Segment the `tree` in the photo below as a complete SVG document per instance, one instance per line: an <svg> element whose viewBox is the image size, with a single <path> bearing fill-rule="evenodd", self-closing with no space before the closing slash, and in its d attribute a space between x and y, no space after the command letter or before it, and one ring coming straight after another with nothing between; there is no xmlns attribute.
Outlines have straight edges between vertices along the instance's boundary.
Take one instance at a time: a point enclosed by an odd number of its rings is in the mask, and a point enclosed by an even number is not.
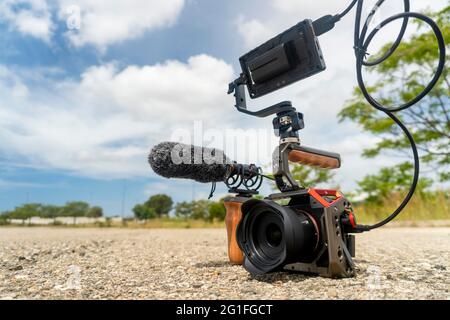
<svg viewBox="0 0 450 320"><path fill-rule="evenodd" d="M12 212L10 211L5 211L3 212L2 212L0 216L1 218L6 220L11 219L11 216Z"/></svg>
<svg viewBox="0 0 450 320"><path fill-rule="evenodd" d="M26 204L19 207L17 207L10 213L11 219L21 219L25 224L25 220L29 220L33 217L36 217L41 216L42 209L42 205L40 204Z"/></svg>
<svg viewBox="0 0 450 320"><path fill-rule="evenodd" d="M152 196L151 196L147 202L144 205L149 208L153 209L157 216L160 217L163 215L168 215L168 214L172 208L173 204L172 198L171 197L164 194L160 194Z"/></svg>
<svg viewBox="0 0 450 320"><path fill-rule="evenodd" d="M0 213L0 225L5 225L9 223L9 219L11 219L11 212L7 211Z"/></svg>
<svg viewBox="0 0 450 320"><path fill-rule="evenodd" d="M323 169L301 165L293 165L291 172L292 177L302 185L306 187L314 187L322 183L331 183L335 173L328 169Z"/></svg>
<svg viewBox="0 0 450 320"><path fill-rule="evenodd" d="M94 218L98 218L103 216L103 210L102 208L98 206L90 207L86 214L87 217Z"/></svg>
<svg viewBox="0 0 450 320"><path fill-rule="evenodd" d="M175 213L177 217L188 219L189 218L201 220L210 220L210 208L211 202L207 200L197 200L195 201L178 203L175 208Z"/></svg>
<svg viewBox="0 0 450 320"><path fill-rule="evenodd" d="M417 96L434 74L438 59L438 50L434 34L430 31L413 35L409 40L404 40L392 57L380 64L368 70L382 76L374 85L368 88L370 93L381 92L379 101L388 106L396 106ZM430 94L413 107L396 114L411 131L419 149L422 162L428 167L429 171L438 174L438 179L443 182L450 180L450 112L449 104L450 80L448 76L448 69L445 67L443 75ZM381 140L374 147L363 151L363 156L373 158L386 151L398 157L409 153L409 144L399 127L383 113L379 112L367 103L358 88L354 92L353 97L339 115L341 121L350 120L359 124L364 131L377 135ZM368 176L360 182L360 189L370 193L375 185L382 190L377 194L371 193L371 197L379 200L379 196L386 197L385 191L391 188L394 181L402 189L409 188L412 173L411 166L406 162L393 168L384 168L378 175ZM450 40L450 5L443 10L432 15L440 26L447 44ZM382 48L381 52L385 52L391 46L390 42ZM422 181L421 188L427 187L430 181ZM423 24L419 22L418 26L420 31Z"/></svg>
<svg viewBox="0 0 450 320"><path fill-rule="evenodd" d="M382 205L383 200L389 197L391 194L402 191L404 186L410 184L413 167L410 163L404 163L391 168L382 168L378 174L374 175L369 175L359 182L359 191L367 196L366 202ZM420 179L416 190L423 194L427 187L431 186L431 179Z"/></svg>
<svg viewBox="0 0 450 320"><path fill-rule="evenodd" d="M62 215L68 217L73 217L74 224L76 224L76 218L85 216L89 209L89 204L79 201L73 201L75 202L70 202L66 203L66 205L62 207L61 212Z"/></svg>
<svg viewBox="0 0 450 320"><path fill-rule="evenodd" d="M141 220L145 220L151 219L156 217L156 213L153 208L150 208L144 204L137 204L133 209L134 214L137 219Z"/></svg>
<svg viewBox="0 0 450 320"><path fill-rule="evenodd" d="M187 219L191 217L192 213L193 206L192 203L186 202L179 202L175 207L175 213L176 217L181 218Z"/></svg>
<svg viewBox="0 0 450 320"><path fill-rule="evenodd" d="M43 204L42 209L41 217L51 219L53 219L53 223L55 223L56 219L61 213L61 207L56 206L52 205L44 205Z"/></svg>
<svg viewBox="0 0 450 320"><path fill-rule="evenodd" d="M220 201L211 203L209 207L209 215L208 217L210 221L214 220L215 219L220 221L224 221L225 220L226 212L226 208L225 208L223 200Z"/></svg>
<svg viewBox="0 0 450 320"><path fill-rule="evenodd" d="M204 220L208 220L209 218L209 211L210 201L206 200L198 200L192 202L192 212L191 216L193 219Z"/></svg>

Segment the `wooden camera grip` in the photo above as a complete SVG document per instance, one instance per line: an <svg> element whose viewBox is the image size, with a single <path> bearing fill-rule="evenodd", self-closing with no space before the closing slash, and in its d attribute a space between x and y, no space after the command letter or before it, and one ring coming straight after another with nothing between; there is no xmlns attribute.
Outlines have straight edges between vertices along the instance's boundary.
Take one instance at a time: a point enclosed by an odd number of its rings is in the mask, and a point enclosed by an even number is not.
<svg viewBox="0 0 450 320"><path fill-rule="evenodd" d="M243 264L243 254L237 243L236 234L236 230L238 225L242 218L241 206L248 198L227 198L224 203L226 210L226 215L225 220L227 232L228 240L228 253L229 259L232 264Z"/></svg>
<svg viewBox="0 0 450 320"><path fill-rule="evenodd" d="M289 161L300 164L318 167L325 169L335 169L340 167L341 163L339 154L332 153L310 148L303 147L299 147L291 151L288 156Z"/></svg>

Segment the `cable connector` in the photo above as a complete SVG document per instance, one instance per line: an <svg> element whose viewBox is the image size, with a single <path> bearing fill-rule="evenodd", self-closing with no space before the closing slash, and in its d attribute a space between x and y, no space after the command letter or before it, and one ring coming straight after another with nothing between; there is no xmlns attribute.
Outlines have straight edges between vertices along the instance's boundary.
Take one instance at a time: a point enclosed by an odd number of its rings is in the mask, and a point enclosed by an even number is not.
<svg viewBox="0 0 450 320"><path fill-rule="evenodd" d="M336 23L336 22L340 21L340 16L338 15L326 15L314 21L313 24L314 31L316 36L319 36L333 29Z"/></svg>
<svg viewBox="0 0 450 320"><path fill-rule="evenodd" d="M351 231L354 233L361 233L366 232L371 230L371 227L367 225L359 225L359 224Z"/></svg>

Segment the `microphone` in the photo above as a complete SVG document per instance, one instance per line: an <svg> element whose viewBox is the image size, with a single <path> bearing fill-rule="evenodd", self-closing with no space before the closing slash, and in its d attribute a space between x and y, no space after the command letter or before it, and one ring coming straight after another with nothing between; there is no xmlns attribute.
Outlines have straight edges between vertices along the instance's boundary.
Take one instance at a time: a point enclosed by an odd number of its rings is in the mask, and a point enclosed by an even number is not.
<svg viewBox="0 0 450 320"><path fill-rule="evenodd" d="M149 163L154 172L159 175L166 178L174 178L189 179L204 183L225 181L233 171L233 164L224 153L221 149L201 147L172 142L162 142L152 148L148 158Z"/></svg>

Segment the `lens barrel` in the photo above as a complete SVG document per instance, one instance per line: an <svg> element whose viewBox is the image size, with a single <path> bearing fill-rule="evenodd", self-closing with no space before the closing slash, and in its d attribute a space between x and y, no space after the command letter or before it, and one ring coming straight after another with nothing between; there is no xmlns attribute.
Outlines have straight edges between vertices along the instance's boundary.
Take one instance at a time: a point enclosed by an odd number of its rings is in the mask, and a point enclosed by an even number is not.
<svg viewBox="0 0 450 320"><path fill-rule="evenodd" d="M256 200L252 199L244 203L242 207L243 218L238 226L236 233L238 244L244 254L244 268L252 274L255 275L273 272L281 269L287 264L297 262L304 262L311 256L317 246L318 236L318 231L309 214L303 211L280 205L278 203L268 200Z"/></svg>

